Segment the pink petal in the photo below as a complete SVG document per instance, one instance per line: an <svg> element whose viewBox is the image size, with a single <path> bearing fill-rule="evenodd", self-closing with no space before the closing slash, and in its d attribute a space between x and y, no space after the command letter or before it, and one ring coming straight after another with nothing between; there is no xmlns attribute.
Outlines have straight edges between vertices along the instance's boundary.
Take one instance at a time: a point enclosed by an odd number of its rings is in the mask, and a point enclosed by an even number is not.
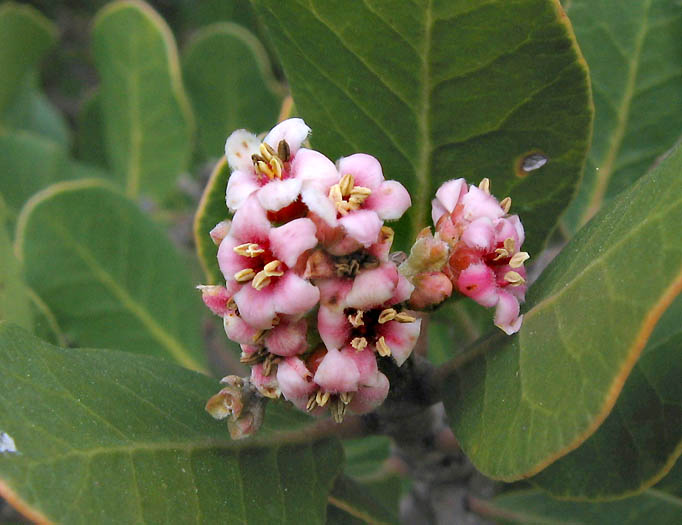
<svg viewBox="0 0 682 525"><path fill-rule="evenodd" d="M420 333L421 319L415 321L410 323L402 323L395 321L391 321L382 326L379 333L384 336L386 342L391 350L391 356L400 367L410 355L416 343Z"/></svg>
<svg viewBox="0 0 682 525"><path fill-rule="evenodd" d="M464 243L471 247L479 250L490 251L495 244L495 229L491 220L487 217L479 217L470 223L464 230L462 234L461 239Z"/></svg>
<svg viewBox="0 0 682 525"><path fill-rule="evenodd" d="M303 362L297 357L289 357L278 364L276 377L282 394L287 400L293 402L300 410L305 410L305 406L309 395L317 389L317 385L309 379L312 375Z"/></svg>
<svg viewBox="0 0 682 525"><path fill-rule="evenodd" d="M338 220L339 224L343 227L347 234L365 247L368 247L377 241L383 223L375 211L359 209L351 212Z"/></svg>
<svg viewBox="0 0 682 525"><path fill-rule="evenodd" d="M476 263L470 265L460 273L457 283L458 290L463 294L473 299L480 304L487 307L491 307L496 305L498 300L498 289L496 285L495 274L489 267L482 263Z"/></svg>
<svg viewBox="0 0 682 525"><path fill-rule="evenodd" d="M377 190L384 180L381 166L378 160L369 154L359 153L339 159L338 163L338 172L341 177L346 174L350 174L354 176L355 185L369 188L373 191Z"/></svg>
<svg viewBox="0 0 682 525"><path fill-rule="evenodd" d="M318 242L316 236L316 229L314 224L310 219L304 218L299 218L271 230L269 236L271 251L276 257L289 267L295 266L300 255L304 252L315 247Z"/></svg>
<svg viewBox="0 0 682 525"><path fill-rule="evenodd" d="M252 367L251 372L250 381L262 395L271 398L279 398L281 393L276 376L273 372L268 376L264 375L263 370L263 364L257 364Z"/></svg>
<svg viewBox="0 0 682 525"><path fill-rule="evenodd" d="M255 176L251 171L234 171L229 178L226 191L226 203L228 208L232 211L238 210L250 196L260 188Z"/></svg>
<svg viewBox="0 0 682 525"><path fill-rule="evenodd" d="M270 211L278 211L295 201L299 197L301 186L301 180L290 178L285 180L274 180L264 185L257 193L258 201L264 209Z"/></svg>
<svg viewBox="0 0 682 525"><path fill-rule="evenodd" d="M441 303L446 299L451 296L453 289L452 283L448 277L442 272L431 272L419 274L415 279L415 289L409 299L409 305L414 308L421 310Z"/></svg>
<svg viewBox="0 0 682 525"><path fill-rule="evenodd" d="M209 233L210 236L215 245L220 245L223 239L228 235L231 225L231 221L227 220L218 223Z"/></svg>
<svg viewBox="0 0 682 525"><path fill-rule="evenodd" d="M504 331L508 335L518 332L522 323L523 315L519 316L520 309L518 301L515 297L503 289L499 294L499 300L497 304L494 320L495 325Z"/></svg>
<svg viewBox="0 0 682 525"><path fill-rule="evenodd" d="M353 281L349 279L335 278L331 278L320 281L318 285L320 292L320 297L321 303L336 309L342 309L346 307L345 298L352 289Z"/></svg>
<svg viewBox="0 0 682 525"><path fill-rule="evenodd" d="M414 291L415 287L409 280L402 275L403 274L398 273L398 281L395 289L392 296L388 302L390 304L396 304L401 303L409 299Z"/></svg>
<svg viewBox="0 0 682 525"><path fill-rule="evenodd" d="M352 327L342 309L333 309L322 303L318 312L318 331L321 338L327 348L340 348L348 343L350 338Z"/></svg>
<svg viewBox="0 0 682 525"><path fill-rule="evenodd" d="M279 278L275 284L272 297L277 312L290 315L297 315L306 313L312 309L318 302L320 297L320 293L318 288L290 271L287 271L283 276ZM261 291L267 291L267 287Z"/></svg>
<svg viewBox="0 0 682 525"><path fill-rule="evenodd" d="M230 285L230 289L222 286L208 285L202 285L197 287L202 293L202 299L205 305L215 314L219 316L225 315L229 311L227 304L230 300L232 296L237 290L238 286Z"/></svg>
<svg viewBox="0 0 682 525"><path fill-rule="evenodd" d="M267 218L266 212L261 206L257 198L253 197L246 200L240 208L234 215L230 232L230 236L232 236L241 243L262 243L268 240L269 234L271 229L271 225Z"/></svg>
<svg viewBox="0 0 682 525"><path fill-rule="evenodd" d="M433 224L436 225L440 217L446 213L451 213L459 202L463 195L467 193L466 181L462 178L459 179L451 180L444 183L439 187L436 193L436 198L432 202L432 216Z"/></svg>
<svg viewBox="0 0 682 525"><path fill-rule="evenodd" d="M234 276L237 272L254 265L254 260L237 254L233 248L242 243L232 236L228 235L221 243L218 249L217 260L221 271L227 283L235 283Z"/></svg>
<svg viewBox="0 0 682 525"><path fill-rule="evenodd" d="M276 151L281 140L285 140L288 144L292 156L296 154L300 147L307 137L311 130L301 118L290 118L276 125L267 135L263 141L268 144Z"/></svg>
<svg viewBox="0 0 682 525"><path fill-rule="evenodd" d="M374 352L367 348L361 351L358 351L352 347L348 346L341 351L343 355L351 358L354 362L360 375L359 374L358 385L372 384L378 372L377 361Z"/></svg>
<svg viewBox="0 0 682 525"><path fill-rule="evenodd" d="M378 372L371 384L360 387L353 397L352 401L349 405L349 410L356 414L365 414L374 410L383 403L387 396L390 384L384 373Z"/></svg>
<svg viewBox="0 0 682 525"><path fill-rule="evenodd" d="M335 206L328 197L328 193L323 192L316 188L312 187L308 187L304 186L301 193L302 200L309 210L321 218L328 226L333 227L337 226L337 210Z"/></svg>
<svg viewBox="0 0 682 525"><path fill-rule="evenodd" d="M375 211L382 220L398 220L411 205L410 195L402 184L394 180L385 181L375 190L374 190L363 204L363 208Z"/></svg>
<svg viewBox="0 0 682 525"><path fill-rule="evenodd" d="M397 269L393 263L383 263L377 268L360 272L356 277L353 282L352 288L345 299L346 306L353 308L364 310L386 303L392 297L399 280Z"/></svg>
<svg viewBox="0 0 682 525"><path fill-rule="evenodd" d="M500 218L495 222L496 242L499 243L504 243L505 239L512 238L515 242L515 249L514 253L518 252L524 240L524 231L518 216L514 215L514 216Z"/></svg>
<svg viewBox="0 0 682 525"><path fill-rule="evenodd" d="M464 207L464 218L468 220L472 220L478 217L487 217L491 219L496 219L506 215L496 198L473 185L471 185L467 194L462 197L461 201Z"/></svg>
<svg viewBox="0 0 682 525"><path fill-rule="evenodd" d="M276 314L275 303L273 299L272 286L267 286L261 290L257 290L248 283L237 292L233 298L238 307L240 315L246 323L257 329L268 329L273 327L273 320Z"/></svg>
<svg viewBox="0 0 682 525"><path fill-rule="evenodd" d="M354 360L348 356L335 349L328 349L327 353L322 360L314 376L314 382L320 386L324 391L332 393L355 392L358 388L358 382L360 374Z"/></svg>
<svg viewBox="0 0 682 525"><path fill-rule="evenodd" d="M225 152L228 164L232 171L242 171L246 173L253 173L253 165L251 156L259 152L260 140L252 133L244 129L240 129L233 132L226 141L225 148Z"/></svg>
<svg viewBox="0 0 682 525"><path fill-rule="evenodd" d="M249 325L234 311L223 316L223 323L225 332L228 338L234 342L246 345L253 345L255 339L259 336L261 331Z"/></svg>
<svg viewBox="0 0 682 525"><path fill-rule="evenodd" d="M270 353L282 356L287 357L301 354L307 350L307 324L305 318L295 321L284 319L279 324L269 331L265 339L265 345Z"/></svg>
<svg viewBox="0 0 682 525"><path fill-rule="evenodd" d="M339 181L340 177L333 162L320 152L313 150L302 148L297 154L291 165L291 176L301 180L304 188L317 190L326 196L331 186Z"/></svg>

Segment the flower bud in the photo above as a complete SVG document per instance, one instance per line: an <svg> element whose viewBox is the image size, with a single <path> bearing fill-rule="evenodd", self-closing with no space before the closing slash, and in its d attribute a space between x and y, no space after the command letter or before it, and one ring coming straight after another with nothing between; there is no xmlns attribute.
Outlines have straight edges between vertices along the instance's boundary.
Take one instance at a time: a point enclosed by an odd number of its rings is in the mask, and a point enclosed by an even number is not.
<svg viewBox="0 0 682 525"><path fill-rule="evenodd" d="M409 302L410 307L421 310L440 304L452 294L453 288L452 283L448 277L442 272L429 272L417 275L414 280L415 289L410 297Z"/></svg>

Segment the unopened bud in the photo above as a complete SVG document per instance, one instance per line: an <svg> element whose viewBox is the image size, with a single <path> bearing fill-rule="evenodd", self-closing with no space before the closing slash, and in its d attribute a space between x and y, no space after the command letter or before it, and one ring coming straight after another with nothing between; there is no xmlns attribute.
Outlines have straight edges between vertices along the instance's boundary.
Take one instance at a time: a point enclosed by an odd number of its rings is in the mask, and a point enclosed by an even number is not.
<svg viewBox="0 0 682 525"><path fill-rule="evenodd" d="M418 275L413 281L415 288L409 300L410 307L417 309L425 309L439 304L452 295L453 288L451 280L442 272L431 272Z"/></svg>
<svg viewBox="0 0 682 525"><path fill-rule="evenodd" d="M232 439L242 439L256 432L260 427L264 418L265 399L250 382L248 378L242 378L232 375L222 379L221 384L227 385L208 400L205 409L216 419L223 419L228 418L228 429Z"/></svg>
<svg viewBox="0 0 682 525"><path fill-rule="evenodd" d="M215 245L219 245L222 241L228 234L231 226L231 221L226 220L218 223L209 233L210 236Z"/></svg>
<svg viewBox="0 0 682 525"><path fill-rule="evenodd" d="M406 261L400 265L399 271L410 280L420 273L439 271L447 261L449 250L448 244L441 240L438 235L432 235L429 228L425 228L418 236L416 241L410 250L410 254Z"/></svg>

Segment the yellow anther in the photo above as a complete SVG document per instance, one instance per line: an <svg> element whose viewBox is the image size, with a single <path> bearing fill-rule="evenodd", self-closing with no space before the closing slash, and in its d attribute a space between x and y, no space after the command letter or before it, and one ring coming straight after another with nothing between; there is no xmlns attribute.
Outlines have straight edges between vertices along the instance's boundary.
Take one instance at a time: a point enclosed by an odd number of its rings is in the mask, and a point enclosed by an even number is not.
<svg viewBox="0 0 682 525"><path fill-rule="evenodd" d="M490 180L487 178L483 178L480 183L478 188L487 194L490 194Z"/></svg>
<svg viewBox="0 0 682 525"><path fill-rule="evenodd" d="M278 260L273 260L265 265L263 269L263 273L268 277L278 277L284 275L284 271L279 268L282 263Z"/></svg>
<svg viewBox="0 0 682 525"><path fill-rule="evenodd" d="M276 154L276 153L272 147L268 144L264 142L262 143L261 143L259 148L261 156L267 161L270 161Z"/></svg>
<svg viewBox="0 0 682 525"><path fill-rule="evenodd" d="M526 283L524 278L517 272L513 271L510 271L505 274L504 279L512 286L520 286Z"/></svg>
<svg viewBox="0 0 682 525"><path fill-rule="evenodd" d="M512 238L507 238L504 242L503 246L507 251L507 252L510 256L515 250L515 240Z"/></svg>
<svg viewBox="0 0 682 525"><path fill-rule="evenodd" d="M518 252L510 259L509 263L510 267L514 268L518 268L522 266L531 256L526 252Z"/></svg>
<svg viewBox="0 0 682 525"><path fill-rule="evenodd" d="M337 211L343 216L347 215L353 208L351 204L351 203L342 200L342 201L336 203Z"/></svg>
<svg viewBox="0 0 682 525"><path fill-rule="evenodd" d="M265 175L270 179L274 179L275 178L275 174L267 163L260 160L256 162L256 170Z"/></svg>
<svg viewBox="0 0 682 525"><path fill-rule="evenodd" d="M335 203L338 203L343 201L343 197L339 184L336 184L331 186L329 191L328 196L330 200Z"/></svg>
<svg viewBox="0 0 682 525"><path fill-rule="evenodd" d="M339 398L344 405L348 405L351 401L354 395L354 392L344 392L340 394L339 393Z"/></svg>
<svg viewBox="0 0 682 525"><path fill-rule="evenodd" d="M377 340L376 345L376 347L377 351L380 356L386 357L391 355L391 350L389 346L386 342L384 336L382 336Z"/></svg>
<svg viewBox="0 0 682 525"><path fill-rule="evenodd" d="M372 190L369 188L360 186L356 186L351 190L350 195L352 196L365 197L365 198L372 194Z"/></svg>
<svg viewBox="0 0 682 525"><path fill-rule="evenodd" d="M351 341L351 345L357 352L364 350L368 345L366 338L362 337L356 337Z"/></svg>
<svg viewBox="0 0 682 525"><path fill-rule="evenodd" d="M350 195L354 187L355 182L354 181L354 177L350 174L344 174L339 182L339 186L341 191L341 194L345 197Z"/></svg>
<svg viewBox="0 0 682 525"><path fill-rule="evenodd" d="M405 312L401 312L396 315L395 320L401 323L410 323L416 321L415 317L410 315Z"/></svg>
<svg viewBox="0 0 682 525"><path fill-rule="evenodd" d="M397 313L395 309L391 308L387 308L382 311L379 316L378 321L379 324L383 324L387 322L391 321L396 318Z"/></svg>
<svg viewBox="0 0 682 525"><path fill-rule="evenodd" d="M500 200L500 205L502 208L505 214L507 214L510 210L512 202L510 197L505 197L501 202Z"/></svg>
<svg viewBox="0 0 682 525"><path fill-rule="evenodd" d="M239 255L253 258L265 252L258 244L254 243L244 243L233 248L233 251Z"/></svg>
<svg viewBox="0 0 682 525"><path fill-rule="evenodd" d="M234 274L234 278L236 281L241 283L250 281L254 278L256 274L252 268L246 268Z"/></svg>
<svg viewBox="0 0 682 525"><path fill-rule="evenodd" d="M276 178L281 179L282 177L283 166L281 161L276 155L269 160L269 165Z"/></svg>
<svg viewBox="0 0 682 525"><path fill-rule="evenodd" d="M308 400L306 404L306 410L308 411L312 411L315 407L317 403L316 398L316 394L314 393L308 397Z"/></svg>
<svg viewBox="0 0 682 525"><path fill-rule="evenodd" d="M278 157L284 162L288 161L290 157L290 148L288 144L285 140L281 140L278 145L277 152Z"/></svg>
<svg viewBox="0 0 682 525"><path fill-rule="evenodd" d="M348 315L348 319L351 324L354 328L357 328L364 325L363 316L364 312L362 310L358 310L355 315Z"/></svg>
<svg viewBox="0 0 682 525"><path fill-rule="evenodd" d="M509 257L509 252L504 248L499 248L495 250L495 253L497 253L497 256L492 260L496 261Z"/></svg>
<svg viewBox="0 0 682 525"><path fill-rule="evenodd" d="M256 274L251 282L252 286L257 290L261 290L270 284L271 280L269 276L264 272L266 271L261 271Z"/></svg>
<svg viewBox="0 0 682 525"><path fill-rule="evenodd" d="M330 404L330 412L333 418L336 423L342 423L347 408L345 403L342 402L340 398L337 398L332 400Z"/></svg>
<svg viewBox="0 0 682 525"><path fill-rule="evenodd" d="M328 401L330 397L330 393L326 392L318 391L316 395L316 400L317 404L321 407L325 406Z"/></svg>
<svg viewBox="0 0 682 525"><path fill-rule="evenodd" d="M258 341L261 340L265 334L265 330L259 330L253 335L252 339L254 343L260 342Z"/></svg>

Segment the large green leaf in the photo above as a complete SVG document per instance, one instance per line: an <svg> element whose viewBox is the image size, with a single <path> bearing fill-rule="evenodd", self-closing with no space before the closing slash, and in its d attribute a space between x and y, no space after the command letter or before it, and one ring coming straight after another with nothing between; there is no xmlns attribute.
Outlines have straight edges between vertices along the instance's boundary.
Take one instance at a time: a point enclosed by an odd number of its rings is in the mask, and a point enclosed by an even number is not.
<svg viewBox="0 0 682 525"><path fill-rule="evenodd" d="M412 196L411 226L412 238L427 222L431 197L440 183L455 177L467 177L472 183L489 176L494 192L501 197L510 194L526 228L529 250L537 251L574 193L580 176L589 139L592 113L586 69L558 0L423 0L408 2L321 0L253 0L274 38L300 115L313 127L312 144L332 158L364 150L380 159L386 176L403 181ZM543 154L550 162L536 170L524 171L519 165L532 153ZM404 234L396 237L397 244L403 248L409 241Z"/></svg>
<svg viewBox="0 0 682 525"><path fill-rule="evenodd" d="M80 112L78 116L76 146L77 157L85 162L107 169L109 166L107 159L106 142L104 135L104 126L101 103L101 98L98 91L96 91L83 101Z"/></svg>
<svg viewBox="0 0 682 525"><path fill-rule="evenodd" d="M218 248L209 236L209 232L220 222L228 219L228 210L226 205L225 196L227 182L230 175L230 170L224 156L215 166L203 193L194 218L193 227L194 240L198 256L206 277L208 284L224 284L224 277L218 266L217 257Z"/></svg>
<svg viewBox="0 0 682 525"><path fill-rule="evenodd" d="M583 225L599 208L603 202L629 186L649 168L656 158L675 144L682 130L682 105L679 101L682 90L682 12L678 3L667 0L648 0L624 2L620 0L573 0L567 4L567 12L573 24L578 41L589 65L596 113L593 140L579 194L567 215L567 222L573 227Z"/></svg>
<svg viewBox="0 0 682 525"><path fill-rule="evenodd" d="M376 497L374 493L365 486L354 481L346 476L339 476L336 481L329 497L329 505L327 524L332 525L367 523L378 525L399 524L397 508L393 511L388 509L384 501Z"/></svg>
<svg viewBox="0 0 682 525"><path fill-rule="evenodd" d="M639 496L615 502L601 503L572 502L555 500L540 491L518 491L499 496L492 501L472 504L472 508L486 517L505 524L588 525L679 525L682 509L682 499L652 489Z"/></svg>
<svg viewBox="0 0 682 525"><path fill-rule="evenodd" d="M204 158L215 158L223 156L226 137L235 129L244 128L257 133L271 128L276 121L279 112L280 98L275 89L275 82L270 71L270 64L266 53L259 41L250 33L237 25L228 23L217 23L204 28L198 32L183 55L183 74L197 119L200 146Z"/></svg>
<svg viewBox="0 0 682 525"><path fill-rule="evenodd" d="M510 480L534 474L581 444L598 428L612 408L657 321L682 288L682 246L679 241L679 225L682 221L682 147L678 147L653 171L641 179L585 227L565 248L530 289L527 312L520 332L509 344L486 353L463 368L444 390L446 406L456 435L465 451L482 472L495 478Z"/></svg>
<svg viewBox="0 0 682 525"><path fill-rule="evenodd" d="M340 468L342 453L337 439L316 437L300 428L311 419L279 404L269 405L264 426L257 438L232 442L223 423L216 422L202 409L207 398L218 389L214 380L154 358L104 350L62 349L47 344L8 324L0 325L0 382L4 389L0 401L0 430L12 439L16 452L6 451L0 455L0 493L28 516L60 523L106 524L151 523L324 523L327 495Z"/></svg>
<svg viewBox="0 0 682 525"><path fill-rule="evenodd" d="M83 174L83 170L69 160L68 154L63 146L47 138L31 133L23 131L4 132L0 130L0 191L8 207L10 215L14 215L31 195L52 183L78 177ZM92 171L89 175L99 175Z"/></svg>
<svg viewBox="0 0 682 525"><path fill-rule="evenodd" d="M53 24L35 9L29 6L16 4L12 2L4 2L0 7L0 72L0 114L7 107L20 88L24 78L31 68L35 67L48 49L53 45L56 39L56 30Z"/></svg>
<svg viewBox="0 0 682 525"><path fill-rule="evenodd" d="M101 98L106 144L109 161L129 197L140 193L163 198L173 189L177 178L188 167L192 149L193 117L183 88L175 41L165 22L148 5L136 0L121 0L107 5L96 17L93 29L93 52L97 69L101 78Z"/></svg>
<svg viewBox="0 0 682 525"><path fill-rule="evenodd" d="M654 484L668 472L682 452L682 362L680 351L682 347L682 294L662 317L637 363L633 369L614 408L597 432L576 450L554 463L533 479L538 486L563 499L605 499L628 496L640 492Z"/></svg>
<svg viewBox="0 0 682 525"><path fill-rule="evenodd" d="M27 282L47 304L69 339L79 345L104 346L128 351L172 358L188 368L202 369L204 361L200 332L200 316L203 310L189 272L180 255L163 230L155 224L132 202L95 179L55 184L32 198L23 209L17 226L17 250L23 262Z"/></svg>

